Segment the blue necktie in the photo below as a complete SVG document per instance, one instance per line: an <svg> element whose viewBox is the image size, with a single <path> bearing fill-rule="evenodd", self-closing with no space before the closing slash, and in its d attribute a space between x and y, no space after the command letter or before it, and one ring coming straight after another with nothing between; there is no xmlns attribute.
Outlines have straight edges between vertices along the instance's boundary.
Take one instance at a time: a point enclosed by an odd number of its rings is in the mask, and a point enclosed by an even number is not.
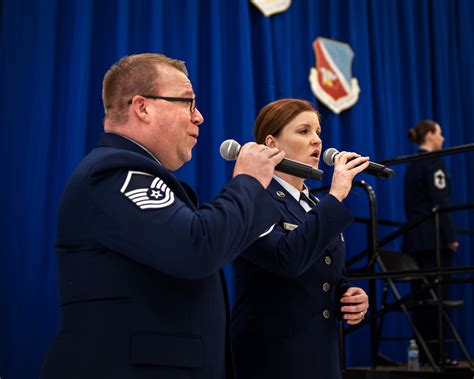
<svg viewBox="0 0 474 379"><path fill-rule="evenodd" d="M312 208L317 204L312 200L303 192L301 192L300 195L300 203L302 200L304 201Z"/></svg>

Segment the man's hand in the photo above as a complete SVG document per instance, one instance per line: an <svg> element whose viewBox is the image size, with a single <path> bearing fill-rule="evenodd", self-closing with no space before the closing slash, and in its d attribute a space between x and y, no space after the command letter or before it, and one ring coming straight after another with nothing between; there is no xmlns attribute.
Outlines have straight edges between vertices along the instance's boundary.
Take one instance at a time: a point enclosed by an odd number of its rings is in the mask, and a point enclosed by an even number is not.
<svg viewBox="0 0 474 379"><path fill-rule="evenodd" d="M331 186L329 193L341 201L346 198L351 188L353 178L359 173L369 166L369 157L363 157L358 154L351 152L343 152L336 154L334 161L334 171Z"/></svg>
<svg viewBox="0 0 474 379"><path fill-rule="evenodd" d="M341 304L341 312L343 313L343 317L350 325L354 325L360 323L364 318L369 306L368 301L368 297L364 290L360 288L356 287L350 287L342 296L340 300Z"/></svg>
<svg viewBox="0 0 474 379"><path fill-rule="evenodd" d="M276 148L270 148L264 145L260 145L253 142L249 142L241 147L234 169L233 176L234 177L240 174L246 174L254 177L261 183L264 188L267 188L272 178L275 166L285 157L285 151L280 151Z"/></svg>

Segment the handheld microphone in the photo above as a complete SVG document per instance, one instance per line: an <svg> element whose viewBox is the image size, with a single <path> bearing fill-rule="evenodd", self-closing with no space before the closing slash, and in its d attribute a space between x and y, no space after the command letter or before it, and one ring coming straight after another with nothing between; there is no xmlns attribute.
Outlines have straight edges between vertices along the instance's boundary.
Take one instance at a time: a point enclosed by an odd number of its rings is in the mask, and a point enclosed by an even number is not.
<svg viewBox="0 0 474 379"><path fill-rule="evenodd" d="M380 164L372 162L369 162L369 166L364 170L362 172L378 177L385 178L391 178L395 173L395 171L386 167ZM323 159L325 163L329 166L334 166L334 162L335 156L340 152L334 148L328 148L323 155Z"/></svg>
<svg viewBox="0 0 474 379"><path fill-rule="evenodd" d="M323 175L323 171L314 169L309 165L296 161L290 159L284 158L280 163L276 165L275 170L284 173L294 176L306 179L307 178L321 180ZM222 142L220 146L220 154L222 158L228 161L236 160L240 150L241 146L236 140L229 139Z"/></svg>

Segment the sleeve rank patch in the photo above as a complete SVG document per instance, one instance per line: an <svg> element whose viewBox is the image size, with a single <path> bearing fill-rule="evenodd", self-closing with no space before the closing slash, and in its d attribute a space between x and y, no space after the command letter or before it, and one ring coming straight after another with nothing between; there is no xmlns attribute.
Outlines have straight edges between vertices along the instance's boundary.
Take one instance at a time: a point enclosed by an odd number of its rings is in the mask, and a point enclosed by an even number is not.
<svg viewBox="0 0 474 379"><path fill-rule="evenodd" d="M444 170L438 169L434 174L434 184L436 188L441 189L439 190L445 189L446 185L446 181L445 174L443 171Z"/></svg>
<svg viewBox="0 0 474 379"><path fill-rule="evenodd" d="M154 176L147 173L136 171L129 171L120 191L138 207L141 209L149 209L164 208L169 206L175 202L175 198L174 194L166 184L159 177L149 178Z"/></svg>

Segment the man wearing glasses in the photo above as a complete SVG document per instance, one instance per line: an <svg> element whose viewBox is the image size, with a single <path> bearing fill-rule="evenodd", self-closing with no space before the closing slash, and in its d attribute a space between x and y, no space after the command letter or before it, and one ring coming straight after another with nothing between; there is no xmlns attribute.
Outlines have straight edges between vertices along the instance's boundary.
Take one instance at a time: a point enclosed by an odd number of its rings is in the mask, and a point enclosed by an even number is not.
<svg viewBox="0 0 474 379"><path fill-rule="evenodd" d="M196 204L194 194L189 187L178 181L172 173L190 159L204 118L196 107L195 95L183 62L157 54L142 54L123 58L109 69L103 80L103 99L105 111L104 132L97 146L82 161L73 174L64 192L58 215L57 248L62 327L51 347L43 368L42 377L46 379L57 378L190 378L221 379L234 377L229 345L228 299L222 268L278 220L278 212L266 190L275 168L285 153L253 143L242 146L231 180L213 202L201 207Z"/></svg>

